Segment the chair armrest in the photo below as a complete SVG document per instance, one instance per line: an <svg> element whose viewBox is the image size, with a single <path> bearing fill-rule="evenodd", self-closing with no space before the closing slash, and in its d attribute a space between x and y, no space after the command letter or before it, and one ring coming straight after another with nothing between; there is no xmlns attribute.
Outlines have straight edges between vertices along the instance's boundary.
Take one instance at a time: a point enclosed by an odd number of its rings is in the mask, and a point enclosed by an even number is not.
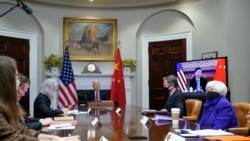
<svg viewBox="0 0 250 141"><path fill-rule="evenodd" d="M182 117L183 119L196 122L198 118L197 117L196 115L191 115L193 116L184 116Z"/></svg>
<svg viewBox="0 0 250 141"><path fill-rule="evenodd" d="M227 131L232 132L233 132L236 133L234 132L241 133L248 133L248 131L249 127L239 127L235 128L231 128L227 129Z"/></svg>

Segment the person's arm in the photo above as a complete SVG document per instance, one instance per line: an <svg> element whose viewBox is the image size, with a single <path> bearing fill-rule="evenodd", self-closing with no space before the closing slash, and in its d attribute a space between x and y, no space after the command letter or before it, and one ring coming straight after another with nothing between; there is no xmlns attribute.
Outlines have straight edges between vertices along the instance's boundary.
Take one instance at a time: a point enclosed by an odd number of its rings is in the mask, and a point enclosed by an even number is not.
<svg viewBox="0 0 250 141"><path fill-rule="evenodd" d="M217 114L215 118L214 123L213 129L221 129L223 130L231 127L228 126L232 124L230 123L233 123L232 119L234 118L232 117L236 117L232 114L236 114L235 113L232 106L228 104L230 104L231 103L224 104L226 103L222 103L217 106L219 108L214 110L217 110Z"/></svg>
<svg viewBox="0 0 250 141"><path fill-rule="evenodd" d="M29 129L26 127L21 125L17 127L15 127L9 124L5 118L5 116L3 116L0 112L0 139L3 140L13 140L17 141L21 140L30 141L38 141L37 137L39 133L40 132L38 132L34 130Z"/></svg>
<svg viewBox="0 0 250 141"><path fill-rule="evenodd" d="M196 81L194 81L194 76L190 81L189 87L192 87L194 91L195 89L196 91L196 83L195 85Z"/></svg>
<svg viewBox="0 0 250 141"><path fill-rule="evenodd" d="M110 98L109 94L107 90L101 90L102 96L104 101L105 100L110 100Z"/></svg>
<svg viewBox="0 0 250 141"><path fill-rule="evenodd" d="M27 123L27 127L30 129L33 129L38 131L38 130L42 129L42 123L38 121L34 122L31 122Z"/></svg>
<svg viewBox="0 0 250 141"><path fill-rule="evenodd" d="M174 103L174 108L180 108L180 117L182 117L184 113L184 104L183 97L181 93L180 93L176 94L176 95Z"/></svg>
<svg viewBox="0 0 250 141"><path fill-rule="evenodd" d="M44 117L51 117L59 114L63 114L64 112L62 110L56 109L54 110L49 107L50 106L48 102L44 99L39 99L41 100L38 100L36 104L40 106L37 106L37 107L43 116Z"/></svg>
<svg viewBox="0 0 250 141"><path fill-rule="evenodd" d="M80 136L77 135L73 136L65 137L61 137L53 135L41 134L39 134L38 137L39 141L80 141Z"/></svg>

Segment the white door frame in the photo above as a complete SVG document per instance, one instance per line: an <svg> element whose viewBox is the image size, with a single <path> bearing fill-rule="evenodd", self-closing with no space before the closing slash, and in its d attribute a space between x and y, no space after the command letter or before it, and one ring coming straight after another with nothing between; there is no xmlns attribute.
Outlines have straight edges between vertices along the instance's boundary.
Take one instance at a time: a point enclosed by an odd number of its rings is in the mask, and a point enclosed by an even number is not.
<svg viewBox="0 0 250 141"><path fill-rule="evenodd" d="M30 76L29 78L32 83L30 84L29 105L29 109L30 109L29 113L33 116L33 105L35 98L38 93L38 86L37 82L38 76L38 69L37 65L38 59L38 44L37 33L33 33L21 31L11 29L1 28L0 29L0 35L8 37L10 37L22 39L28 39L29 41L30 46L29 59L29 76Z"/></svg>
<svg viewBox="0 0 250 141"><path fill-rule="evenodd" d="M186 39L186 59L188 60L192 60L192 32L190 31L184 31L186 32L181 32L169 34L152 35L148 35L142 36L141 41L141 48L142 46L141 53L141 68L146 68L141 71L141 99L144 99L141 101L142 105L141 106L145 108L149 108L149 87L148 83L149 77L149 69L148 63L149 65L148 59L144 59L147 58L149 58L148 53L148 48L149 42L165 41L181 39ZM161 81L160 79L159 81Z"/></svg>

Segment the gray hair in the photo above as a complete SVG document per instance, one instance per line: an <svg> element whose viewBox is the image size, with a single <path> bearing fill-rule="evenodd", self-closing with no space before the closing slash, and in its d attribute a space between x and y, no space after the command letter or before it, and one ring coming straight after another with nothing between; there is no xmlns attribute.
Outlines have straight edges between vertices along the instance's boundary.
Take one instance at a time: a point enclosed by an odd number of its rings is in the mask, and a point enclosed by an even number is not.
<svg viewBox="0 0 250 141"><path fill-rule="evenodd" d="M226 96L227 92L227 87L223 82L215 80L211 81L209 81L206 86L206 90L209 88L213 90L213 91L218 93L224 96Z"/></svg>
<svg viewBox="0 0 250 141"><path fill-rule="evenodd" d="M58 81L52 78L49 78L47 79L42 83L40 87L39 92L45 95L50 99L54 99L53 98L54 93L58 90L56 89L55 89L58 85L60 83L56 82Z"/></svg>
<svg viewBox="0 0 250 141"><path fill-rule="evenodd" d="M175 75L169 75L165 77L163 77L163 80L168 80L166 81L170 84L173 84L176 89L178 87L178 83L177 79Z"/></svg>

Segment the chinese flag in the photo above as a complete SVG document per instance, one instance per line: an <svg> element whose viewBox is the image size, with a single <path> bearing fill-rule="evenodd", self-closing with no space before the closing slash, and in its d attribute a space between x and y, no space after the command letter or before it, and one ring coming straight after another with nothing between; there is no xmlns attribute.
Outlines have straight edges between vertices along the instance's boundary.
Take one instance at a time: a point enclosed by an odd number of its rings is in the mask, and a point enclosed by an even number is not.
<svg viewBox="0 0 250 141"><path fill-rule="evenodd" d="M118 47L117 49L115 61L114 70L113 74L111 87L110 100L113 100L114 102L118 102L119 105L127 104L126 103L125 89L124 82L122 62L121 60L120 51Z"/></svg>
<svg viewBox="0 0 250 141"><path fill-rule="evenodd" d="M214 76L214 80L222 81L225 85L226 83L226 68L225 59L218 59L216 67L215 75Z"/></svg>

